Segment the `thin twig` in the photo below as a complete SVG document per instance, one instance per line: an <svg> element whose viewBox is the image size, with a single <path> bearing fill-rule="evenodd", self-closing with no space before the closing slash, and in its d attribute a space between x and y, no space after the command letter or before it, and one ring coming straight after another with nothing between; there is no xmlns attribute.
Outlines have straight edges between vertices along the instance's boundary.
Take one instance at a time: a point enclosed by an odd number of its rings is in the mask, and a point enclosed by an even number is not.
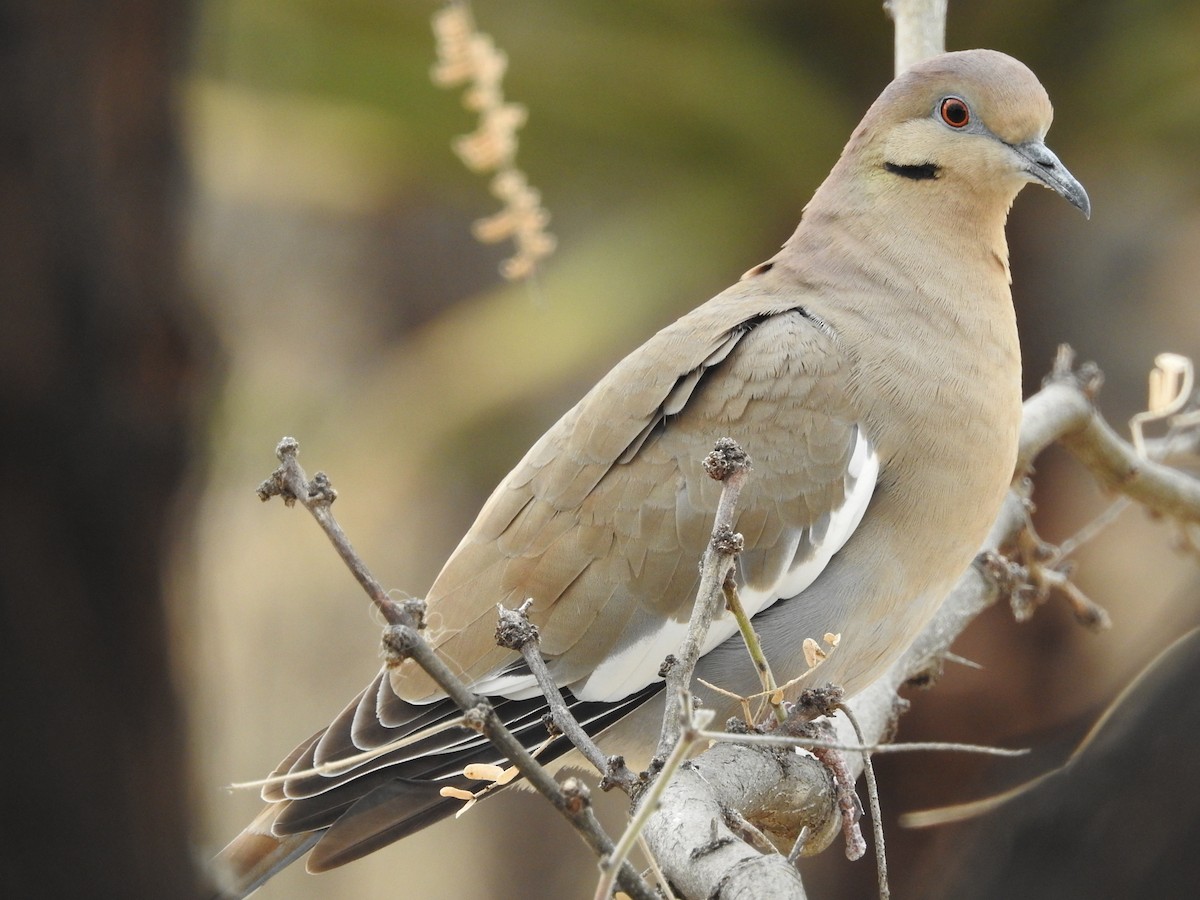
<svg viewBox="0 0 1200 900"><path fill-rule="evenodd" d="M751 468L750 458L731 438L721 438L703 463L710 476L723 482L710 543L702 559L700 584L683 645L677 658L666 667L666 694L663 726L655 756L663 759L679 745L680 722L684 721L679 705L680 699L688 694L693 674L707 633L723 599L722 585L741 548L741 537L732 531L734 512L742 488Z"/></svg>
<svg viewBox="0 0 1200 900"><path fill-rule="evenodd" d="M806 844L809 833L809 826L805 825L801 829L787 857L787 861L791 864L795 865L802 855Z"/></svg>
<svg viewBox="0 0 1200 900"><path fill-rule="evenodd" d="M1111 618L1107 611L1093 601L1072 581L1066 572L1042 566L1035 571L1037 579L1045 589L1059 592L1067 601L1076 619L1086 626L1095 630L1108 630L1111 626Z"/></svg>
<svg viewBox="0 0 1200 900"><path fill-rule="evenodd" d="M328 509L337 494L321 472L309 484L296 458L300 446L293 438L284 438L275 451L282 464L257 490L262 500L281 495L288 505L298 501L310 511L334 544L336 550L388 622L383 634L387 665L394 666L409 658L425 671L464 713L466 725L485 735L497 750L519 770L522 776L563 814L593 851L602 857L611 854L614 845L597 820L591 807L565 794L558 783L505 726L488 699L477 695L452 671L420 634L422 603L393 601L371 574ZM630 864L624 862L616 875L624 891L638 900L653 900L655 893Z"/></svg>
<svg viewBox="0 0 1200 900"><path fill-rule="evenodd" d="M973 660L951 652L946 652L940 657L943 661L957 664L974 670L981 671L985 668L983 665Z"/></svg>
<svg viewBox="0 0 1200 900"><path fill-rule="evenodd" d="M325 474L319 471L310 483L298 461L299 443L293 437L283 437L277 446L275 453L281 464L257 489L258 496L265 502L273 496L281 496L288 507L298 501L309 511L324 531L339 555L388 623L393 625L406 624L417 627L417 618L409 604L397 602L390 597L357 554L345 533L335 519L329 507L338 496Z"/></svg>
<svg viewBox="0 0 1200 900"><path fill-rule="evenodd" d="M666 900L678 900L672 888L670 881L662 870L656 858L645 839L644 830L639 830L637 838L637 844L646 858L647 866L649 870L653 875L658 888Z"/></svg>
<svg viewBox="0 0 1200 900"><path fill-rule="evenodd" d="M815 663L795 677L781 685L775 684L768 690L744 696L725 689L698 676L695 680L713 692L739 702L744 714L744 720L751 724L756 723L759 717L751 709L751 701L760 700L773 706L776 710L777 724L786 720L786 711L782 705L782 698L789 689L806 680L828 658L828 654L824 654ZM767 678L774 682L773 676L768 666L766 673ZM780 711L784 714L782 719L778 718ZM763 670L759 670L761 680ZM757 633L754 638L757 644ZM762 661L766 662L764 654ZM752 659L754 654L751 650Z"/></svg>
<svg viewBox="0 0 1200 900"><path fill-rule="evenodd" d="M1105 486L1127 496L1148 509L1184 521L1200 522L1200 478L1139 456L1131 444L1120 437L1094 408L1093 400L1101 379L1095 366L1086 365L1075 371L1073 351L1064 345L1042 390L1025 403L1018 473L1028 471L1034 457L1051 443L1058 441L1073 455Z"/></svg>
<svg viewBox="0 0 1200 900"><path fill-rule="evenodd" d="M678 741L667 756L654 781L639 799L636 809L612 853L601 859L601 878L594 895L595 900L607 900L612 891L612 873L616 865L628 865L626 859L639 839L646 824L657 809L662 796L675 773L687 758L696 744L700 741L703 728L711 722L713 715L711 710L694 710L690 694L686 692L675 708L681 711L682 721L678 723Z"/></svg>
<svg viewBox="0 0 1200 900"><path fill-rule="evenodd" d="M918 742L855 744L776 734L741 734L725 732L703 731L698 736L705 741L803 749L828 749L849 752L890 753L913 752L957 752L1006 757L1022 756L1029 753L1029 749L1014 749L950 742Z"/></svg>
<svg viewBox="0 0 1200 900"><path fill-rule="evenodd" d="M406 626L393 626L385 629L384 644L394 654L393 659L411 658L428 673L457 706L470 714L473 710L478 718L478 728L504 756L519 769L523 777L568 819L597 855L609 856L613 846L611 839L600 826L590 808L578 811L545 767L539 764L504 725L487 698L477 696L465 686L415 630ZM624 863L617 876L623 889L633 897L650 900L655 894L630 864Z"/></svg>
<svg viewBox="0 0 1200 900"><path fill-rule="evenodd" d="M724 816L725 824L741 839L760 853L775 853L779 850L762 831L745 817L740 811L735 808L726 806L724 810Z"/></svg>
<svg viewBox="0 0 1200 900"><path fill-rule="evenodd" d="M777 722L782 723L787 715L782 704L782 697L756 631L740 600L734 576L735 569L731 568L726 574L722 587L726 607L732 614L751 659L759 676L765 698L773 712Z"/></svg>
<svg viewBox="0 0 1200 900"><path fill-rule="evenodd" d="M1140 414L1131 420L1131 428L1134 438L1133 444L1135 452L1147 459L1162 463L1169 458L1174 446L1171 439L1179 437L1181 432L1173 430L1164 439L1148 442L1144 440L1140 428L1134 428L1134 423L1175 413L1187 403L1191 389L1192 374L1189 361L1186 383L1172 404L1166 409L1153 414L1147 413ZM1090 541L1117 519L1122 512L1133 503L1130 497L1123 495L1115 500L1102 512L1081 528L1076 534L1064 541L1058 547L1052 562L1069 557L1083 545ZM1161 371L1157 368L1152 375Z"/></svg>
<svg viewBox="0 0 1200 900"><path fill-rule="evenodd" d="M878 888L880 900L890 900L890 887L888 878L881 808L877 783L869 751L862 752L863 772L867 787L869 808L872 821L872 827L875 844L875 852ZM852 710L843 703L840 709L850 723L860 743L865 744L863 732Z"/></svg>
<svg viewBox="0 0 1200 900"><path fill-rule="evenodd" d="M569 709L556 682L551 675L540 650L538 629L527 617L531 601L526 601L516 610L509 610L499 605L498 643L507 648L519 650L549 705L555 725L579 752L592 764L608 783L618 786L628 795L633 789L639 778L619 758L606 756Z"/></svg>
<svg viewBox="0 0 1200 900"><path fill-rule="evenodd" d="M813 751L818 760L824 764L833 775L838 809L840 813L845 846L845 855L848 860L855 861L861 858L866 852L866 843L859 824L862 808L854 788L855 779L845 758L840 751L818 750Z"/></svg>
<svg viewBox="0 0 1200 900"><path fill-rule="evenodd" d="M1132 501L1126 496L1121 496L1116 499L1103 511L1083 526L1073 535L1058 546L1050 562L1051 565L1069 557L1085 544L1093 539L1116 520L1123 511L1131 505Z"/></svg>
<svg viewBox="0 0 1200 900"><path fill-rule="evenodd" d="M1196 647L1188 647L1188 643L1194 643L1200 634L1200 628L1193 628L1177 638L1163 649L1124 686L1120 692L1107 706L1063 764L1053 769L1046 771L1023 783L991 796L946 807L908 812L899 817L900 826L907 828L921 828L961 821L992 811L1071 769L1096 741L1101 738L1112 719L1125 707L1148 680L1158 673L1171 657L1183 653L1195 653Z"/></svg>

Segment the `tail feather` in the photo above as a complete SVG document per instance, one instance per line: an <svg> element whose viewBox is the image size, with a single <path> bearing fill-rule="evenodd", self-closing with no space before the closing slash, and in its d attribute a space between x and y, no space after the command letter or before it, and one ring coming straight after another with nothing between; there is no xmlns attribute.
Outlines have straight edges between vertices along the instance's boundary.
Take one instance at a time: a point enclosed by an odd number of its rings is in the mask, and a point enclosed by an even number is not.
<svg viewBox="0 0 1200 900"><path fill-rule="evenodd" d="M214 879L219 888L214 900L240 900L255 891L274 875L310 850L322 836L323 831L294 834L277 837L272 833L272 826L282 807L276 803L267 807L212 860Z"/></svg>
<svg viewBox="0 0 1200 900"><path fill-rule="evenodd" d="M346 864L424 828L462 808L462 800L443 798L436 784L395 779L363 796L326 832L308 860L307 867L310 872L322 872Z"/></svg>
<svg viewBox="0 0 1200 900"><path fill-rule="evenodd" d="M310 851L306 868L316 873L343 865L427 826L459 809L461 801L441 796L442 787L479 788L479 784L464 777L464 766L478 761L508 765L482 734L457 723L453 730L439 731L406 746L387 749L388 742L440 721L457 720L461 714L449 700L423 706L406 705L390 694L387 726L380 717L374 726L357 705L367 703L376 710L377 696L386 681L380 678L335 720L332 735L319 732L297 747L273 773L285 779L269 784L262 793L269 806L214 859L214 877L221 888L218 900L238 900L250 894L280 870ZM552 740L544 718L546 699L537 697L524 700L498 699L494 708L528 749L540 747L539 761L550 764L571 748L562 736ZM579 701L567 692L565 700L588 732L596 735L659 692L663 684L656 683L615 703ZM380 755L330 771L326 764L367 750L385 749Z"/></svg>

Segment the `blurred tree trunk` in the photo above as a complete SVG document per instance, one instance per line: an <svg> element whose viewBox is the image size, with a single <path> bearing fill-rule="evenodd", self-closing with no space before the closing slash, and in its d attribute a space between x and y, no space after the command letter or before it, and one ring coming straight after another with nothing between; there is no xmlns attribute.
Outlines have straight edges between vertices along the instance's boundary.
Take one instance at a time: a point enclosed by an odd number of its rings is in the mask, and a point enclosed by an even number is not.
<svg viewBox="0 0 1200 900"><path fill-rule="evenodd" d="M0 670L3 674L4 841L0 841L0 882L7 897L186 897L198 894L197 870L188 841L188 787L181 710L171 678L161 568L169 542L172 506L195 435L195 413L208 335L181 285L178 233L179 157L172 93L189 17L184 3L156 0L93 3L86 0L12 0L0 7L0 473L5 509L0 518Z"/></svg>

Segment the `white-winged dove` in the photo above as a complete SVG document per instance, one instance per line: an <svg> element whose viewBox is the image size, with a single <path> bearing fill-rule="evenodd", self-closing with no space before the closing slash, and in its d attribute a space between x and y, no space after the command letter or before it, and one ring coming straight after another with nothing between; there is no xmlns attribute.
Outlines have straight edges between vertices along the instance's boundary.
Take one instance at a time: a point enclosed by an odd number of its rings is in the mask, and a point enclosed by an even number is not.
<svg viewBox="0 0 1200 900"><path fill-rule="evenodd" d="M1026 182L1046 185L1089 214L1086 191L1043 143L1053 113L1045 90L1024 64L995 51L948 53L918 64L892 82L867 112L781 252L629 354L539 440L494 492L428 592L428 638L476 691L490 696L519 738L531 746L543 740L545 703L518 654L495 645L496 604L514 607L529 597L549 668L604 749L644 765L660 727L662 659L677 649L688 620L720 487L703 473L700 462L718 437L733 436L751 456L754 468L740 500L735 529L745 536L739 578L741 595L780 680L804 671L803 638L840 632L842 642L816 674L854 695L903 652L972 559L990 527L1013 474L1021 412L1021 369L1004 228L1011 202ZM298 775L263 790L269 807L221 855L239 896L309 849L308 869L321 871L357 858L453 812L459 802L439 796L468 762L491 761L494 753L476 733L456 728L329 776L302 771L392 742L457 713L426 674L407 661L383 672L330 726L296 748L276 771ZM758 677L727 615L715 621L696 675L740 695L759 690ZM736 713L727 700L698 688L720 717Z"/></svg>

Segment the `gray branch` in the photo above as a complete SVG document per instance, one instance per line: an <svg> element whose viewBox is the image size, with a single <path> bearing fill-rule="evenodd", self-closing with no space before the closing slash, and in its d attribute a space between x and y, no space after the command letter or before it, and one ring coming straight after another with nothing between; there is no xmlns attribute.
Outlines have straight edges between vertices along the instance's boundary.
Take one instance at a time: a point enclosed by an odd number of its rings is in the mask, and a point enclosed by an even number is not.
<svg viewBox="0 0 1200 900"><path fill-rule="evenodd" d="M329 508L338 495L325 475L319 472L309 481L298 461L299 445L295 439L284 437L275 450L281 466L257 488L259 497L265 501L279 495L289 507L299 501L314 517L352 573L387 620L382 639L387 665L398 665L403 659L413 659L465 714L466 727L477 729L514 765L533 788L545 797L570 823L598 857L610 856L615 846L594 815L587 793L575 780L561 786L508 729L487 698L477 695L455 674L422 635L424 601L392 601L356 552ZM624 891L638 900L653 900L655 894L629 863L622 863L616 877Z"/></svg>
<svg viewBox="0 0 1200 900"><path fill-rule="evenodd" d="M893 20L895 28L895 74L899 75L919 61L945 52L945 28L948 0L885 0L884 9Z"/></svg>
<svg viewBox="0 0 1200 900"><path fill-rule="evenodd" d="M907 682L935 670L957 636L987 607L1019 587L1014 581L1014 568L998 553L1015 545L1028 526L1029 468L1038 453L1057 441L1067 448L1101 484L1121 492L1151 510L1187 521L1200 521L1200 479L1143 458L1105 422L1092 403L1101 379L1095 367L1072 368L1073 354L1063 347L1044 388L1025 402L1018 465L1013 486L974 565L964 575L909 650L877 682L850 702L868 744L885 743L892 732L901 707L898 691ZM804 854L820 851L835 839L841 826L828 772L816 761L758 746L738 745L736 758L726 744L717 744L681 770L643 832L662 869L687 897L736 896L727 891L748 871L756 878L771 879L771 892L757 896L803 897L798 879L778 873L785 854L761 854L727 827L721 811L731 807L764 832L808 826ZM842 744L858 743L850 725L840 716L835 721ZM861 771L861 755L850 754L851 766ZM776 805L763 808L762 797L774 796ZM804 821L792 817L803 809Z"/></svg>

